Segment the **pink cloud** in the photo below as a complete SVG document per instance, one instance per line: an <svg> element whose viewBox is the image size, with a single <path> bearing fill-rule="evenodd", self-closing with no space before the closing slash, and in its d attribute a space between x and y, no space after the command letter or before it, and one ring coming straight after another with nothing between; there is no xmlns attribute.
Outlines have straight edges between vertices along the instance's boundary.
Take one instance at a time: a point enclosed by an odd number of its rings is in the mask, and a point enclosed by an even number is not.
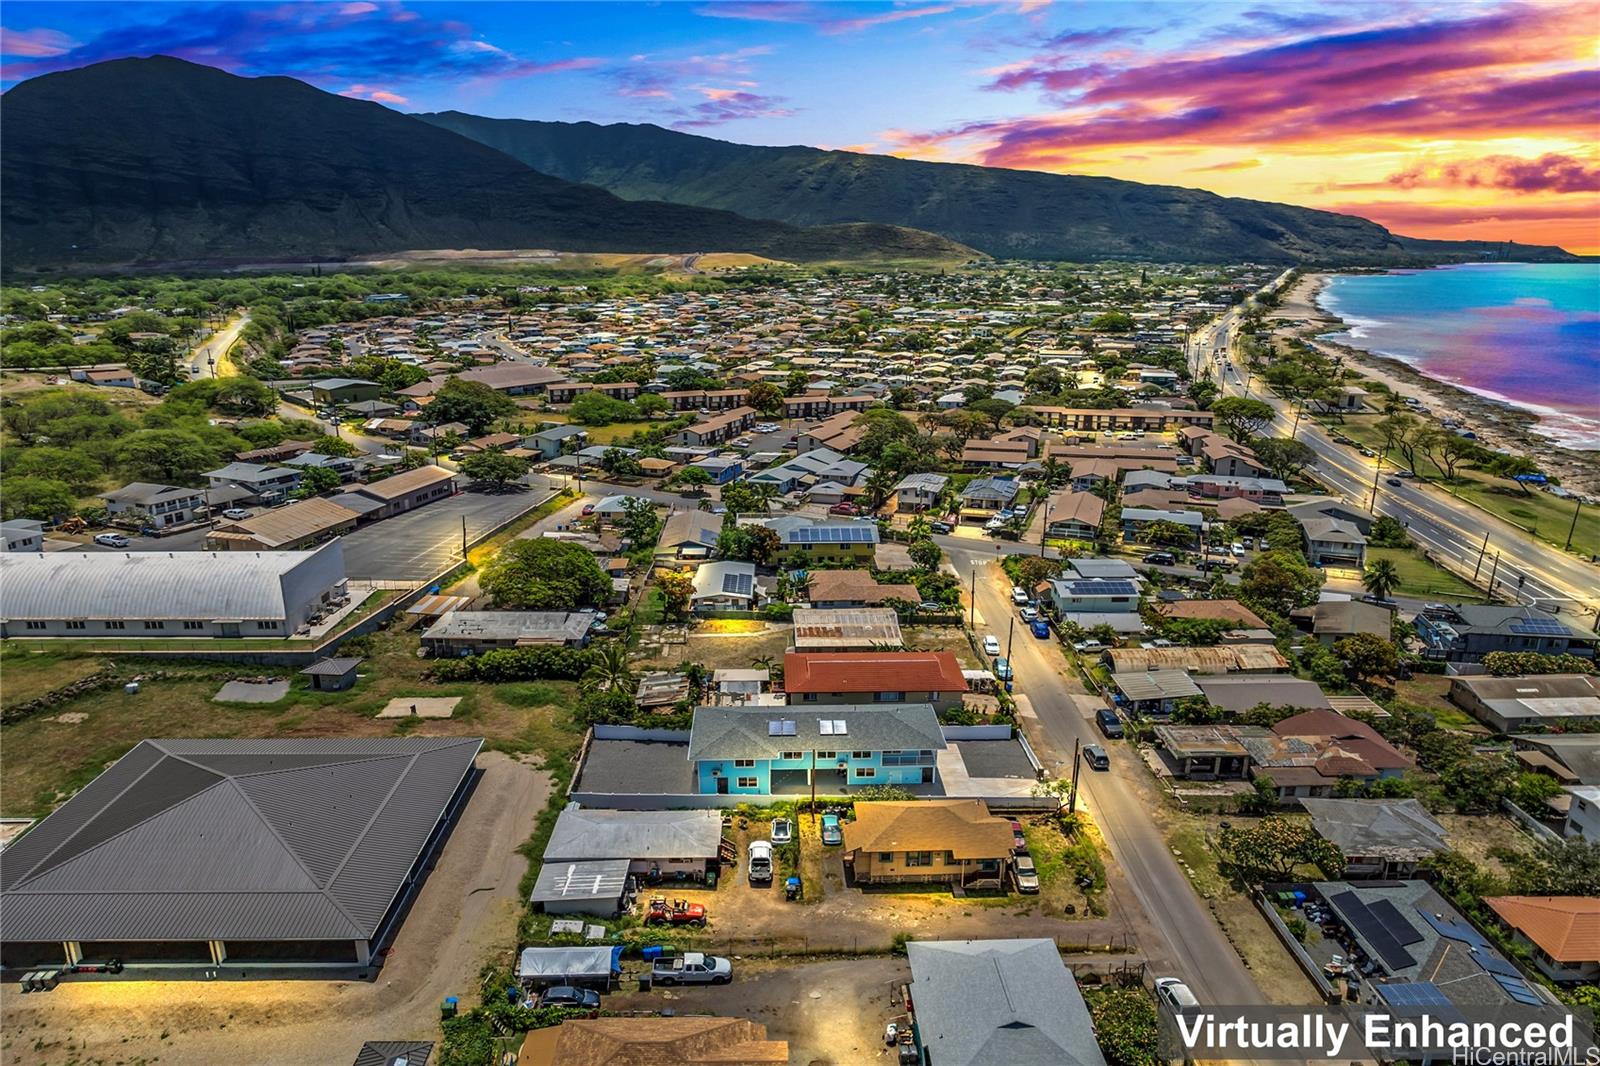
<svg viewBox="0 0 1600 1066"><path fill-rule="evenodd" d="M356 2L342 4L339 9L339 14L347 17L368 14L379 10L378 5L364 0L356 0Z"/></svg>
<svg viewBox="0 0 1600 1066"><path fill-rule="evenodd" d="M832 20L822 23L819 27L823 33L830 34L854 33L871 27L905 20L949 13L955 9L953 5L938 5L901 8L890 12L847 19Z"/></svg>
<svg viewBox="0 0 1600 1066"><path fill-rule="evenodd" d="M394 105L407 105L411 102L408 98L391 91L363 84L355 84L341 91L339 95Z"/></svg>
<svg viewBox="0 0 1600 1066"><path fill-rule="evenodd" d="M956 9L954 4L938 4L898 7L887 12L846 17L840 17L838 8L831 4L800 2L796 0L722 0L694 8L695 13L706 17L814 26L824 34L854 33L878 25L951 12Z"/></svg>
<svg viewBox="0 0 1600 1066"><path fill-rule="evenodd" d="M1522 193L1543 192L1600 192L1600 165L1562 154L1548 153L1536 159L1525 159L1504 155L1492 155L1478 159L1452 162L1441 165L1418 163L1386 178L1387 185L1403 188L1435 187L1491 187Z"/></svg>
<svg viewBox="0 0 1600 1066"><path fill-rule="evenodd" d="M0 55L34 58L44 58L62 55L76 47L78 42L64 33L48 28L20 31L0 28Z"/></svg>

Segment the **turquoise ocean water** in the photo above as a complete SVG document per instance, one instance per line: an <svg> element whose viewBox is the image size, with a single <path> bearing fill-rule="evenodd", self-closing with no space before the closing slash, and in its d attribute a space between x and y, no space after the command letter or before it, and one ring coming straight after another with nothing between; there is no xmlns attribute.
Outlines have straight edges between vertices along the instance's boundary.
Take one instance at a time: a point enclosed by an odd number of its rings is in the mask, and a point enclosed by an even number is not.
<svg viewBox="0 0 1600 1066"><path fill-rule="evenodd" d="M1347 329L1328 338L1405 362L1430 376L1537 413L1540 431L1568 447L1600 450L1600 264L1474 264L1381 274L1335 276L1318 297L1322 306L1347 322Z"/></svg>

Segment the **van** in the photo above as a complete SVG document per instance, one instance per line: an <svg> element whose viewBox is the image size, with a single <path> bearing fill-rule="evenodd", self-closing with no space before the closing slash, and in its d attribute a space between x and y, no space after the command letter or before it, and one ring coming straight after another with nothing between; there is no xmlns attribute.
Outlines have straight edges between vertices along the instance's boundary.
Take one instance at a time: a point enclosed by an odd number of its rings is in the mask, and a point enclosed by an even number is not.
<svg viewBox="0 0 1600 1066"><path fill-rule="evenodd" d="M1109 756L1105 749L1097 744L1088 744L1083 749L1084 757L1093 769L1103 771L1109 769Z"/></svg>
<svg viewBox="0 0 1600 1066"><path fill-rule="evenodd" d="M1097 722L1102 733L1109 739L1122 739L1125 735L1124 728L1115 711L1108 708L1102 708L1097 713Z"/></svg>

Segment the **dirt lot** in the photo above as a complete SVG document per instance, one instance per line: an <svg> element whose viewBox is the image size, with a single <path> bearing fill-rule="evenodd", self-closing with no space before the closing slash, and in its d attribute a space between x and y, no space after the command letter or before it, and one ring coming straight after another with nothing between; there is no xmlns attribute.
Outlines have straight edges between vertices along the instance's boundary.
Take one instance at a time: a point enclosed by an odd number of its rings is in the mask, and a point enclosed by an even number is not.
<svg viewBox="0 0 1600 1066"><path fill-rule="evenodd" d="M710 668L749 668L756 659L766 656L780 663L784 654L792 649L792 625L785 623L769 623L756 620L708 620L695 623L684 645L661 650L658 646L649 646L648 656L640 666L651 668L674 666L682 660L698 661ZM902 630L907 650L921 651L948 651L953 652L964 668L975 669L983 665L973 651L962 628L954 626L907 626Z"/></svg>
<svg viewBox="0 0 1600 1066"><path fill-rule="evenodd" d="M1508 876L1510 872L1505 863L1491 856L1492 851L1503 849L1523 853L1532 852L1536 843L1534 838L1509 817L1502 814L1480 815L1459 815L1447 814L1434 816L1447 831L1449 841L1454 848L1471 859L1477 864L1503 878Z"/></svg>
<svg viewBox="0 0 1600 1066"><path fill-rule="evenodd" d="M511 942L522 905L517 886L528 865L515 849L529 838L550 790L549 778L528 760L487 752L478 761L485 774L399 933L385 965L375 982L274 981L221 983L129 981L65 983L49 994L20 996L14 983L0 986L0 1008L7 1019L0 1058L9 1064L161 1063L165 1066L210 1066L225 1062L272 1064L348 1063L366 1039L436 1038L437 1005L447 994L475 1002L476 974L484 962Z"/></svg>

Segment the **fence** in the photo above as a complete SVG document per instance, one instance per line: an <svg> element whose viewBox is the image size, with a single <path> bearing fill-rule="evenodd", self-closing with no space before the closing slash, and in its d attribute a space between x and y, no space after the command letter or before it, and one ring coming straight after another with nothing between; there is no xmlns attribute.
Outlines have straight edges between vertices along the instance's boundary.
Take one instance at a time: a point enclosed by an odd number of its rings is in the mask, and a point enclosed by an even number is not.
<svg viewBox="0 0 1600 1066"><path fill-rule="evenodd" d="M1275 907L1261 889L1253 888L1250 893L1252 901L1282 943L1328 1003L1338 1003L1341 997L1303 946L1292 934ZM1304 890L1308 885L1268 885L1267 889L1288 890L1299 889Z"/></svg>
<svg viewBox="0 0 1600 1066"><path fill-rule="evenodd" d="M1542 842L1559 843L1564 838L1535 818L1512 800L1502 797L1501 808L1523 827Z"/></svg>

